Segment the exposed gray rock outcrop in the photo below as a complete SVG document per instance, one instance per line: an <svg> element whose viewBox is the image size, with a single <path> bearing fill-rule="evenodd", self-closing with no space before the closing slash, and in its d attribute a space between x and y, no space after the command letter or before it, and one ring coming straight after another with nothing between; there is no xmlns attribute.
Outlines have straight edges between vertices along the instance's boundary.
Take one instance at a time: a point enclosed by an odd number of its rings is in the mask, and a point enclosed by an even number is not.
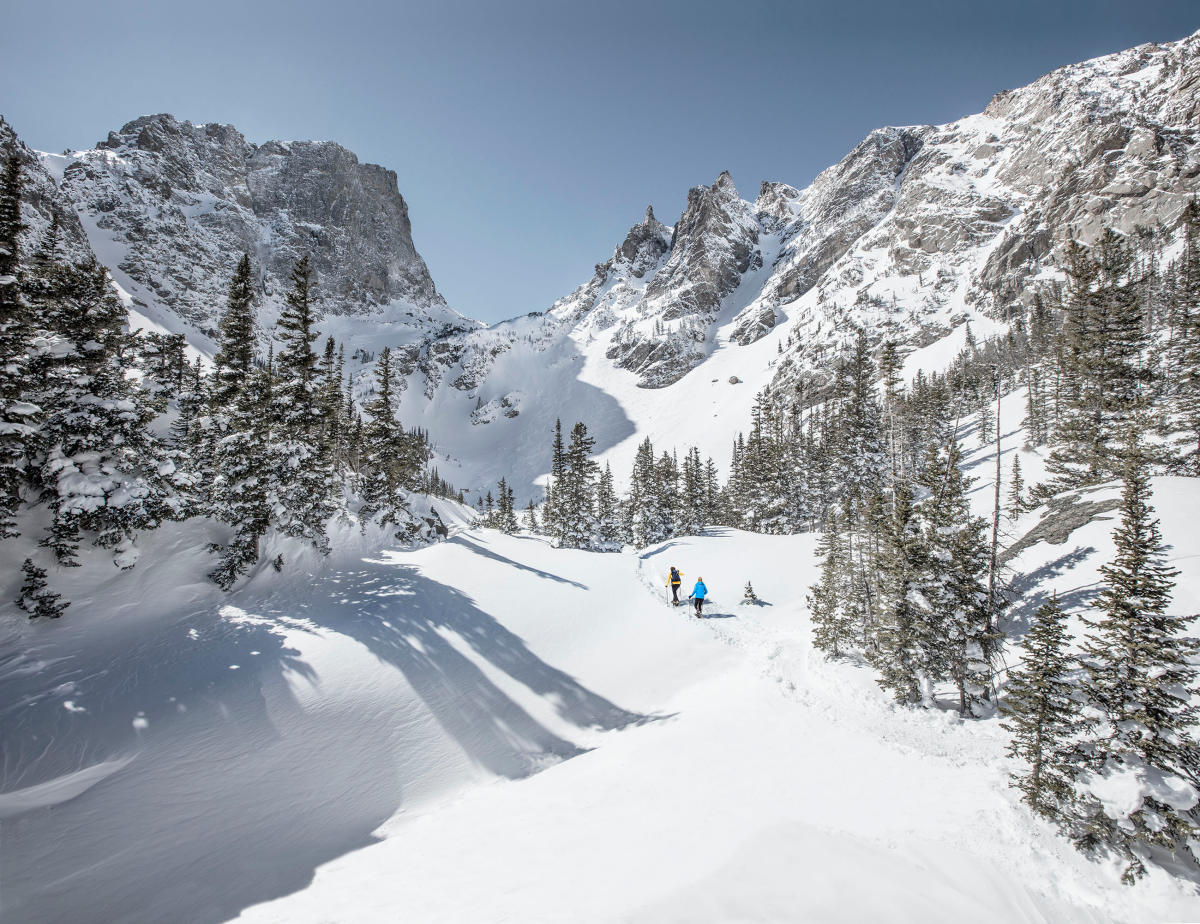
<svg viewBox="0 0 1200 924"><path fill-rule="evenodd" d="M136 118L93 149L67 156L61 175L61 192L74 203L94 245L140 301L172 313L201 332L213 332L234 265L244 250L257 261L263 308L277 305L287 287L289 270L300 257L308 254L316 271L322 311L335 315L367 315L395 302L444 315L446 307L413 244L407 206L398 189L396 174L382 167L360 163L353 153L332 142L248 142L232 125L197 125L163 114Z"/></svg>

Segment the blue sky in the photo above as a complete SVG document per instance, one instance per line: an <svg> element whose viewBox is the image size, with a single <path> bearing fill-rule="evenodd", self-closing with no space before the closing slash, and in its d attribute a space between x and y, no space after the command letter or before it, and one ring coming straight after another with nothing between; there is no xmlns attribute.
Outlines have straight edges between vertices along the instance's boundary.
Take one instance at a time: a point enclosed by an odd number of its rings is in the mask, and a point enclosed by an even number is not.
<svg viewBox="0 0 1200 924"><path fill-rule="evenodd" d="M665 223L677 219L690 186L709 183L728 168L743 195L752 199L762 178L803 186L881 124L941 123L982 109L996 91L1025 84L1058 66L1145 42L1174 40L1200 28L1197 0L1061 0L837 2L652 2L573 2L454 0L422 4L368 0L264 2L130 2L126 0L5 0L0 39L0 111L31 146L45 150L88 147L137 115L165 111L196 122L230 122L256 143L272 139L329 139L396 171L412 217L415 242L447 300L465 314L489 321L543 308L589 277L651 203Z"/></svg>

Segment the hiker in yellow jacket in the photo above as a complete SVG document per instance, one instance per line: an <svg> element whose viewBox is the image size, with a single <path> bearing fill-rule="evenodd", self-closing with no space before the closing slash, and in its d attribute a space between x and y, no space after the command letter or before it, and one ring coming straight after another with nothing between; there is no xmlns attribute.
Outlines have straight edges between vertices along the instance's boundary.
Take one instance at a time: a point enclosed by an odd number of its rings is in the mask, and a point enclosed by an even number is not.
<svg viewBox="0 0 1200 924"><path fill-rule="evenodd" d="M678 606L680 602L678 598L678 594L682 581L682 573L673 566L670 569L670 575L668 579L667 586L672 590L672 601L673 605Z"/></svg>

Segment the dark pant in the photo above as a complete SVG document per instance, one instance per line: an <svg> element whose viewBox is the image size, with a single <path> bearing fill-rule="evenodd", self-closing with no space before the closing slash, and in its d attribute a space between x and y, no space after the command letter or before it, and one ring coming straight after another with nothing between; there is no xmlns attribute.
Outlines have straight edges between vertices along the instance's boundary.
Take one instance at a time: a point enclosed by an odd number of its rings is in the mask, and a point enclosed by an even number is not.
<svg viewBox="0 0 1200 924"><path fill-rule="evenodd" d="M673 598L673 604L679 604L678 594L680 586L679 584L672 584L671 587Z"/></svg>
<svg viewBox="0 0 1200 924"><path fill-rule="evenodd" d="M695 597L694 600L695 607L695 611L697 616L702 616L702 606L704 602L704 597Z"/></svg>

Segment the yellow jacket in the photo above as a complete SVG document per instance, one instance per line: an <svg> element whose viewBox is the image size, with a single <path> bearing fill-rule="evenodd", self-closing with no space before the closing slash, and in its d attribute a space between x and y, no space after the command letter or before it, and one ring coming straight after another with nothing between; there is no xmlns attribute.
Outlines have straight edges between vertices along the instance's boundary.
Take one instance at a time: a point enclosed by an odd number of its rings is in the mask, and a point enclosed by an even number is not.
<svg viewBox="0 0 1200 924"><path fill-rule="evenodd" d="M666 586L680 586L682 582L683 572L675 571L675 578L669 577Z"/></svg>

